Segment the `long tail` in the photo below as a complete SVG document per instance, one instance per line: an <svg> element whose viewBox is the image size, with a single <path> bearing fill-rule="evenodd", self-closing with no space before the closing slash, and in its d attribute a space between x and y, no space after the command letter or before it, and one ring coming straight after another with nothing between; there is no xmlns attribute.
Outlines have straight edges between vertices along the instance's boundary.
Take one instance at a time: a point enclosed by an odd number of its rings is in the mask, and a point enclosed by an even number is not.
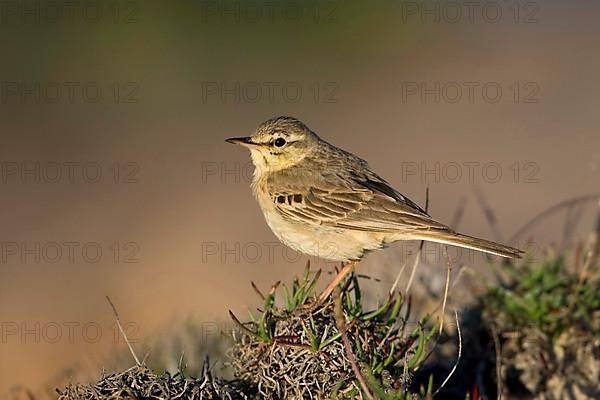
<svg viewBox="0 0 600 400"><path fill-rule="evenodd" d="M504 257L520 259L524 253L521 250L486 240L454 232L450 230L430 230L432 231L420 232L415 235L414 239L434 242L456 246L480 251Z"/></svg>

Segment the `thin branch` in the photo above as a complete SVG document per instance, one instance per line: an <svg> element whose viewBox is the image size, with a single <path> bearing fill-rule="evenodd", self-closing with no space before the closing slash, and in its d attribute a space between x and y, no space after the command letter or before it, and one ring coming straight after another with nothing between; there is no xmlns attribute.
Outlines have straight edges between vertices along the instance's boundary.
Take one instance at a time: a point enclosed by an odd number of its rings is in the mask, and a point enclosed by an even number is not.
<svg viewBox="0 0 600 400"><path fill-rule="evenodd" d="M492 336L494 343L495 350L496 356L496 369L497 391L497 400L502 400L502 393L503 389L502 384L503 384L502 380L501 371L501 359L502 355L501 350L501 344L499 338L499 334L496 326L492 324L491 328L492 332Z"/></svg>
<svg viewBox="0 0 600 400"><path fill-rule="evenodd" d="M183 372L182 367L184 359L185 354L185 350L183 348L182 351L178 364L178 370L179 372Z"/></svg>
<svg viewBox="0 0 600 400"><path fill-rule="evenodd" d="M243 324L235 315L231 310L228 310L229 312L230 317L233 321L240 329L240 330L244 332L250 336L258 339L258 335Z"/></svg>
<svg viewBox="0 0 600 400"><path fill-rule="evenodd" d="M569 240L575 231L577 226L580 221L585 209L585 203L577 205L575 204L570 205L567 209L567 212L565 216L565 222L563 226L562 238L559 247L559 251L563 252L565 248L569 245Z"/></svg>
<svg viewBox="0 0 600 400"><path fill-rule="evenodd" d="M433 397L435 397L439 392L447 383L456 371L462 355L462 338L458 316L455 309L455 320L457 325L458 343L458 353L456 361L452 369L449 374L438 389L434 392Z"/></svg>
<svg viewBox="0 0 600 400"><path fill-rule="evenodd" d="M344 348L352 369L364 392L367 399L374 400L374 398L370 391L366 381L359 367L348 337L345 323L345 319L342 308L341 292L337 285L334 290L334 314L337 327L341 335Z"/></svg>
<svg viewBox="0 0 600 400"><path fill-rule="evenodd" d="M449 226L454 230L458 230L458 226L464 214L464 212L466 208L467 199L464 197L462 197L459 202L458 206L454 213Z"/></svg>
<svg viewBox="0 0 600 400"><path fill-rule="evenodd" d="M480 278L480 282L487 279L489 282L489 279L483 276L479 273L468 266L464 265L459 268L459 272L453 281L448 290L448 297L452 295L453 290L459 282L461 275L468 274L471 276L476 276ZM436 305L425 313L427 315L432 315L438 311L442 307L443 303L436 303Z"/></svg>
<svg viewBox="0 0 600 400"><path fill-rule="evenodd" d="M108 302L112 308L118 327L131 353L138 367L142 365L134 351L132 346L121 324L119 316L116 308L113 303L109 297L110 296L106 296L106 298Z"/></svg>
<svg viewBox="0 0 600 400"><path fill-rule="evenodd" d="M441 335L443 331L444 323L444 319L447 299L448 295L450 280L451 273L452 269L451 262L448 255L447 250L447 246L443 244L443 254L446 261L447 269L446 279L443 299L442 301L442 305L440 321L440 327L439 334Z"/></svg>
<svg viewBox="0 0 600 400"><path fill-rule="evenodd" d="M472 272L472 269L466 265L463 265L459 266L458 272L450 288L448 293L450 294L460 281L464 274L467 273Z"/></svg>
<svg viewBox="0 0 600 400"><path fill-rule="evenodd" d="M390 289L389 294L392 295L395 291L400 279L407 264L407 262L404 262L401 267L398 273L397 274L393 284L391 288Z"/></svg>
<svg viewBox="0 0 600 400"><path fill-rule="evenodd" d="M415 276L417 267L420 263L421 256L422 252L422 249L424 245L424 241L421 241L420 244L419 251L417 252L412 265L411 272L405 291L405 293L409 293L409 292L411 288L414 277Z"/></svg>
<svg viewBox="0 0 600 400"><path fill-rule="evenodd" d="M548 216L553 214L561 210L566 207L576 204L583 203L600 199L600 193L599 193L589 195L572 198L568 200L563 201L555 205L550 207L538 214L518 230L508 242L509 243L513 243L521 236L535 225Z"/></svg>
<svg viewBox="0 0 600 400"><path fill-rule="evenodd" d="M481 207L483 211L487 221L491 228L493 236L496 241L502 242L502 236L498 226L497 220L495 214L493 210L490 206L482 191L475 185L474 191Z"/></svg>
<svg viewBox="0 0 600 400"><path fill-rule="evenodd" d="M597 264L600 257L600 212L599 212L596 220L595 229L592 235L592 239L589 250L586 257L583 267L579 275L579 285L582 285L587 280L588 276L588 271L592 268ZM600 202L599 207L600 209Z"/></svg>
<svg viewBox="0 0 600 400"><path fill-rule="evenodd" d="M264 295L256 285L255 282L251 281L251 285L254 290L261 299L262 300L264 301L265 300L265 296Z"/></svg>

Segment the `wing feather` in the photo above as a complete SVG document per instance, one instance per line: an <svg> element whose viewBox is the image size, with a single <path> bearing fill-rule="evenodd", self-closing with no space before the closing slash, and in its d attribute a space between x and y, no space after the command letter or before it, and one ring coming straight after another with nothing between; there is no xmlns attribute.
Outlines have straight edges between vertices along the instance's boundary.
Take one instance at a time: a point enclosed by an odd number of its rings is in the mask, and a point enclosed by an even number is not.
<svg viewBox="0 0 600 400"><path fill-rule="evenodd" d="M291 219L310 224L364 231L383 232L391 232L403 230L449 229L444 225L437 222L415 203L391 187L388 183L373 172L361 165L363 173L359 175L352 175L322 171L316 180L314 169L309 170L310 176L302 175L302 170L296 171L290 176L274 176L269 190L275 197L282 195L295 200L290 202L275 202L277 210Z"/></svg>

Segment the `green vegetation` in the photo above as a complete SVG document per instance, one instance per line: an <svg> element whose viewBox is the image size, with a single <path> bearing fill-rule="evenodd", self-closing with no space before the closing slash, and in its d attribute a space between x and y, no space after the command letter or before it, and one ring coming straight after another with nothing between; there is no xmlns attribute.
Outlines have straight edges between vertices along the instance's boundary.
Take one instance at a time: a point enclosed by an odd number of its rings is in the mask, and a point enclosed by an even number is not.
<svg viewBox="0 0 600 400"><path fill-rule="evenodd" d="M484 327L494 325L495 333L474 330L469 333L475 340L493 342L493 335L498 340L495 358L497 373L501 381L497 386L505 398L564 398L568 395L578 399L600 398L600 322L600 276L598 272L597 241L585 256L573 256L573 266L566 262L566 254L549 257L539 262L525 262L519 265L507 264L503 270L509 273L509 280L497 286L491 286L479 299L478 312Z"/></svg>
<svg viewBox="0 0 600 400"><path fill-rule="evenodd" d="M264 303L258 316L250 315L250 322L242 323L233 315L239 330L231 355L231 360L235 373L240 379L254 383L258 387L261 399L304 398L310 394L317 397L353 398L374 395L378 398L401 399L412 398L409 389L412 375L425 360L426 346L436 331L436 327L428 326L426 317L413 326L409 322L410 308L399 293L388 296L379 307L366 311L358 278L353 274L342 284L343 290L334 293L334 299L322 304L316 304L314 291L320 273L311 278L308 267L303 276L294 280L290 289L284 286L282 304L278 305L276 299L278 284L266 295L258 292Z"/></svg>
<svg viewBox="0 0 600 400"><path fill-rule="evenodd" d="M518 328L533 326L548 336L551 340L555 340L567 329L571 328L587 330L594 335L600 334L599 320L594 321L594 316L600 309L600 279L586 279L568 270L563 256L547 259L538 263L524 263L518 268L512 263L506 264L506 271L511 273L511 281L498 286L493 286L480 298L486 319L494 321L507 328L511 326Z"/></svg>

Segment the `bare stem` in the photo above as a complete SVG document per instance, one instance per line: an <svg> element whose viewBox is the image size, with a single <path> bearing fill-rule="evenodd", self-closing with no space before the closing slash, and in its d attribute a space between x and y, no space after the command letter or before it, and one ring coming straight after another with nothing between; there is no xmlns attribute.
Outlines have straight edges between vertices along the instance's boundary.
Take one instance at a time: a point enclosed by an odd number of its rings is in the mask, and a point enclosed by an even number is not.
<svg viewBox="0 0 600 400"><path fill-rule="evenodd" d="M137 366L141 366L142 364L135 353L131 344L123 328L116 308L108 295L106 298L112 309L115 316L118 327L131 353L137 365Z"/></svg>
<svg viewBox="0 0 600 400"><path fill-rule="evenodd" d="M334 313L336 324L341 336L345 351L355 375L360 384L365 395L370 400L374 400L374 398L370 391L366 381L359 367L346 332L345 319L342 308L341 291L337 285L334 290Z"/></svg>
<svg viewBox="0 0 600 400"><path fill-rule="evenodd" d="M456 371L462 355L462 337L460 329L460 325L457 313L455 310L455 320L457 325L458 343L458 353L456 361L452 369L439 388L435 392L432 397L435 397L439 392L447 383Z"/></svg>

